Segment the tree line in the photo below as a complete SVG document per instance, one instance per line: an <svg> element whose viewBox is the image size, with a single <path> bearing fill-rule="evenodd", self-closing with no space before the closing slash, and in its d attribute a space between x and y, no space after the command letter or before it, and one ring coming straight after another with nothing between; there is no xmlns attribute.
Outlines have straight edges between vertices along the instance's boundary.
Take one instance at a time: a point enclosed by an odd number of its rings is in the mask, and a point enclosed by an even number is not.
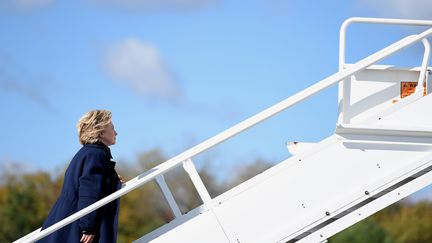
<svg viewBox="0 0 432 243"><path fill-rule="evenodd" d="M41 226L52 206L60 193L63 181L63 172L53 175L47 172L41 171L21 174L16 172L4 171L0 173L0 242L11 242L33 231ZM399 203L392 205L368 218L337 234L329 239L329 243L379 243L417 243L432 242L432 201L423 201L415 203ZM172 220L173 216L168 206L164 202L163 196L155 182L150 182L126 195L121 198L119 219L118 238L119 243L130 242ZM222 183L218 181L216 175L207 167L200 168L199 173L211 196L214 197L250 178L270 167L271 163L259 159L246 163L241 163L245 165L237 169L237 177ZM198 196L190 180L185 171L179 168L169 172L165 178L182 212L186 213L201 204ZM125 179L130 179L138 174L151 168L167 159L159 149L154 149L141 154L138 158L136 164L119 163L117 170Z"/></svg>

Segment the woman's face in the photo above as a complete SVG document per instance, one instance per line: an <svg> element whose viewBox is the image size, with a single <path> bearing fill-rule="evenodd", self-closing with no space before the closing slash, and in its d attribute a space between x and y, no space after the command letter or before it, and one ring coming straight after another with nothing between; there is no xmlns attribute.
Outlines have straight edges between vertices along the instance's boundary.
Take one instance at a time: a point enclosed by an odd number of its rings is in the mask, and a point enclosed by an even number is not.
<svg viewBox="0 0 432 243"><path fill-rule="evenodd" d="M114 128L114 126L111 121L110 123L103 131L101 135L101 142L108 146L113 145L116 143L116 137L117 133Z"/></svg>

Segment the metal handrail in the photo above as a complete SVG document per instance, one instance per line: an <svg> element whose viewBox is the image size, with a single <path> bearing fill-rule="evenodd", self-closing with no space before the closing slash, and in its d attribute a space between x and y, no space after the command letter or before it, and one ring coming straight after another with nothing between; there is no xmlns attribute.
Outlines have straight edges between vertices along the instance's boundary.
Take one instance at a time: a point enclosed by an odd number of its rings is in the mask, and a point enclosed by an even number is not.
<svg viewBox="0 0 432 243"><path fill-rule="evenodd" d="M341 26L340 31L339 39L340 43L339 48L339 70L344 69L345 62L346 40L346 33L348 26L354 23L360 23L377 24L400 25L424 26L432 26L432 21L428 20L418 20L396 19L375 18L353 17L344 21Z"/></svg>
<svg viewBox="0 0 432 243"><path fill-rule="evenodd" d="M304 100L333 85L357 72L362 70L390 55L418 41L419 41L432 34L432 28L419 34L406 37L371 55L365 58L348 68L340 71L301 91L278 103L253 116L191 148L127 182L126 186L89 206L73 214L51 226L37 233L30 236L26 236L14 242L33 242L44 237L53 232L71 223L76 220L122 196L163 174L187 160L230 138L259 123Z"/></svg>
<svg viewBox="0 0 432 243"><path fill-rule="evenodd" d="M344 70L346 63L345 64L346 54L346 33L348 26L354 23L380 24L395 25L427 26L432 26L432 21L424 20L417 20L395 19L375 18L353 17L343 22L340 29L339 42L339 70ZM349 123L348 117L346 115L346 110L349 105L349 91L348 86L347 81L342 82L342 87L340 87L340 93L339 102L343 101L342 102L341 107L339 114L339 119L342 123L347 124ZM429 61L430 51L430 46L428 41L425 39L422 41L425 48L425 53L423 59L422 65L422 69L419 76L419 81L417 87L422 87L421 83L426 76L427 65ZM416 89L417 91L421 89Z"/></svg>

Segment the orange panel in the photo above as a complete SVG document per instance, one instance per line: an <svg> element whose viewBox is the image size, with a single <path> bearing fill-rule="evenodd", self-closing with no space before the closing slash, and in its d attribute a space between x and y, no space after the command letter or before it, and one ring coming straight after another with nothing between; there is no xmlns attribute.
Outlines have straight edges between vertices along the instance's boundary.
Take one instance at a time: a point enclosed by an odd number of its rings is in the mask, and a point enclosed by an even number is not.
<svg viewBox="0 0 432 243"><path fill-rule="evenodd" d="M408 96L415 92L415 88L416 88L418 82L407 81L403 81L401 82L400 91L400 97L403 98ZM425 97L426 93L426 84L424 81L423 84L424 90L423 94Z"/></svg>

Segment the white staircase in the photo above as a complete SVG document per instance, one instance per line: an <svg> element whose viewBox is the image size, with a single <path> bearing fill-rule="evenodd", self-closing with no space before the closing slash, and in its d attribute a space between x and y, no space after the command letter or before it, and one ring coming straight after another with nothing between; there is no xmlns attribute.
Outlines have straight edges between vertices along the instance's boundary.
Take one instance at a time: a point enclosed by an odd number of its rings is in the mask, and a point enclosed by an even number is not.
<svg viewBox="0 0 432 243"><path fill-rule="evenodd" d="M420 111L427 112L432 103L432 95L426 95L378 120L376 124L358 125L338 125L335 134L314 145L310 145L304 150L231 190L211 200L210 204L204 205L145 236L134 242L288 242L321 242L336 233L383 208L432 183L432 115L420 123L416 114ZM418 125L411 128L411 124Z"/></svg>
<svg viewBox="0 0 432 243"><path fill-rule="evenodd" d="M344 23L341 30L340 71L275 105L129 181L124 188L43 231L38 230L15 242L33 242L138 187L152 180L157 181L175 217L173 221L138 239L134 242L185 242L189 243L214 242L244 243L291 242L325 242L329 237L368 216L432 183L432 115L429 109L432 105L431 85L428 68L430 47L426 38L432 34L432 28L418 34L409 36L354 64L345 64L345 32L350 23L372 23L432 26L432 21L356 18L351 18ZM210 148L336 83L340 83L339 101L340 113L334 134L318 143L290 143L289 148L295 154L273 167L215 198L210 197L194 166L192 158ZM164 179L164 173L182 164L195 186L203 204L186 214L181 213ZM378 61L416 42L422 42L425 48L421 67L409 68L375 65ZM414 92L403 98L412 86Z"/></svg>

